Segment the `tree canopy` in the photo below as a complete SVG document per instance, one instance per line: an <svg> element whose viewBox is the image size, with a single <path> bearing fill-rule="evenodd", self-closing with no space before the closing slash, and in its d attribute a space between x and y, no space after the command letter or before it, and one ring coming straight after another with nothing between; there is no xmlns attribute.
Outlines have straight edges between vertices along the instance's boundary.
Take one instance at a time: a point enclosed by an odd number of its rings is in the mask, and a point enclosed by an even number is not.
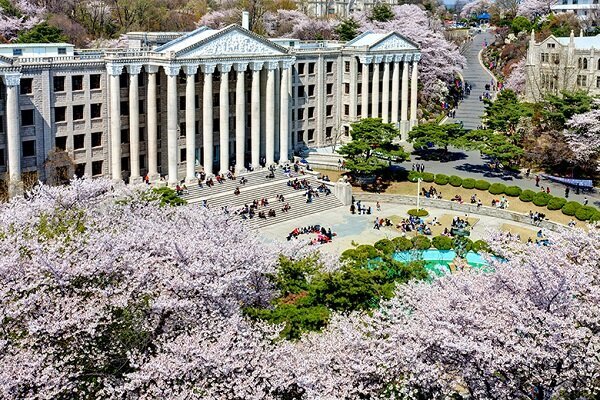
<svg viewBox="0 0 600 400"><path fill-rule="evenodd" d="M399 145L393 142L399 139L399 131L393 124L387 123L383 123L381 119L375 118L365 118L358 122L351 124L351 131L352 141L342 146L338 152L346 157L346 167L353 172L365 173L369 174L382 170L388 166L388 162L383 160L403 161L409 159L409 154Z"/></svg>
<svg viewBox="0 0 600 400"><path fill-rule="evenodd" d="M16 42L19 43L60 43L65 42L68 40L67 36L63 34L61 29L54 26L50 26L47 22L43 22L30 29L19 33Z"/></svg>
<svg viewBox="0 0 600 400"><path fill-rule="evenodd" d="M431 143L436 146L443 148L447 151L449 145L461 145L465 142L462 141L463 136L468 132L459 124L454 124L440 125L436 123L428 123L417 126L409 132L409 140L412 142L415 149L426 148Z"/></svg>
<svg viewBox="0 0 600 400"><path fill-rule="evenodd" d="M340 40L345 41L349 41L355 38L359 34L358 29L360 26L357 21L350 17L350 18L344 20L335 28L335 32L337 33Z"/></svg>
<svg viewBox="0 0 600 400"><path fill-rule="evenodd" d="M475 149L494 160L500 161L503 164L512 165L518 161L520 157L524 154L524 150L519 146L513 143L510 137L502 133L496 132L489 130L473 130L467 133L455 147L466 149Z"/></svg>
<svg viewBox="0 0 600 400"><path fill-rule="evenodd" d="M497 131L510 134L515 132L518 124L522 117L533 116L533 108L532 104L520 102L515 92L511 90L502 90L494 101L485 100L486 105L485 114L485 123L488 128Z"/></svg>

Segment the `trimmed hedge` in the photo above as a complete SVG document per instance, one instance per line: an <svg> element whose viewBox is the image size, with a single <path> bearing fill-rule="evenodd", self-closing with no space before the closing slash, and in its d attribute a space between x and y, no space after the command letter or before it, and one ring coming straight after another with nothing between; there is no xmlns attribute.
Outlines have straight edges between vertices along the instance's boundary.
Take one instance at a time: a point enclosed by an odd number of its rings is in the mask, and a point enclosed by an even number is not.
<svg viewBox="0 0 600 400"><path fill-rule="evenodd" d="M433 182L435 178L435 175L432 173L427 172L423 172L422 174L422 178L424 182Z"/></svg>
<svg viewBox="0 0 600 400"><path fill-rule="evenodd" d="M414 248L418 250L426 250L430 248L431 247L431 243L430 239L425 236L421 235L417 235L411 239Z"/></svg>
<svg viewBox="0 0 600 400"><path fill-rule="evenodd" d="M395 246L395 250L398 251L407 251L412 249L413 245L410 239L400 236L393 239L392 238L392 242Z"/></svg>
<svg viewBox="0 0 600 400"><path fill-rule="evenodd" d="M428 211L424 209L418 209L420 210L415 209L411 209L406 212L411 216L421 217L425 217L429 215Z"/></svg>
<svg viewBox="0 0 600 400"><path fill-rule="evenodd" d="M473 241L470 239L466 237L462 238L456 237L452 240L453 244L453 248L456 248L456 243L457 245L458 240L463 240L465 243L465 251L471 251L473 246Z"/></svg>
<svg viewBox="0 0 600 400"><path fill-rule="evenodd" d="M364 245L360 245L355 249L355 255L359 258L363 258L368 259L377 257L379 254L377 250L374 246L370 245L362 244Z"/></svg>
<svg viewBox="0 0 600 400"><path fill-rule="evenodd" d="M560 210L567 202L566 198L554 197L552 198L551 198L547 205L548 210Z"/></svg>
<svg viewBox="0 0 600 400"><path fill-rule="evenodd" d="M420 172L414 171L409 171L408 176L408 180L412 182L417 182L418 178L422 178L422 174Z"/></svg>
<svg viewBox="0 0 600 400"><path fill-rule="evenodd" d="M449 178L447 175L443 174L437 174L436 173L434 182L439 185L445 185L448 183L449 179Z"/></svg>
<svg viewBox="0 0 600 400"><path fill-rule="evenodd" d="M585 221L589 220L597 211L595 207L589 206L582 206L576 210L575 216L578 220Z"/></svg>
<svg viewBox="0 0 600 400"><path fill-rule="evenodd" d="M579 208L583 206L579 203L575 201L568 201L561 209L562 213L568 216L574 216Z"/></svg>
<svg viewBox="0 0 600 400"><path fill-rule="evenodd" d="M596 222L600 221L600 211L596 211L589 220L589 222Z"/></svg>
<svg viewBox="0 0 600 400"><path fill-rule="evenodd" d="M487 242L483 240L478 240L474 242L473 243L471 250L478 253L481 252L488 252L488 254L491 250Z"/></svg>
<svg viewBox="0 0 600 400"><path fill-rule="evenodd" d="M466 178L462 180L462 187L466 189L472 189L474 188L476 183L475 179L471 178Z"/></svg>
<svg viewBox="0 0 600 400"><path fill-rule="evenodd" d="M492 185L488 182L484 180L477 180L475 183L475 188L479 190L488 190L490 187Z"/></svg>
<svg viewBox="0 0 600 400"><path fill-rule="evenodd" d="M549 202L552 197L551 195L546 193L547 192L538 192L534 195L533 199L533 203L538 206L546 206Z"/></svg>
<svg viewBox="0 0 600 400"><path fill-rule="evenodd" d="M524 202L531 202L536 193L537 192L535 192L531 190L525 190L519 195L519 199Z"/></svg>
<svg viewBox="0 0 600 400"><path fill-rule="evenodd" d="M439 235L441 236L435 236L432 240L432 244L436 249L441 250L451 250L453 246L452 240L450 237Z"/></svg>
<svg viewBox="0 0 600 400"><path fill-rule="evenodd" d="M449 181L450 185L454 186L455 187L459 187L461 186L463 181L462 178L459 177L455 175L451 175L453 176L450 176Z"/></svg>
<svg viewBox="0 0 600 400"><path fill-rule="evenodd" d="M393 242L391 240L387 239L382 239L378 241L374 244L375 248L385 254L392 254L395 250L395 246Z"/></svg>
<svg viewBox="0 0 600 400"><path fill-rule="evenodd" d="M501 183L492 183L489 188L489 192L494 195L504 194L502 193L504 193L506 189L506 185L505 185Z"/></svg>
<svg viewBox="0 0 600 400"><path fill-rule="evenodd" d="M504 192L507 196L513 197L517 197L521 195L523 191L522 190L520 187L516 186L507 186Z"/></svg>

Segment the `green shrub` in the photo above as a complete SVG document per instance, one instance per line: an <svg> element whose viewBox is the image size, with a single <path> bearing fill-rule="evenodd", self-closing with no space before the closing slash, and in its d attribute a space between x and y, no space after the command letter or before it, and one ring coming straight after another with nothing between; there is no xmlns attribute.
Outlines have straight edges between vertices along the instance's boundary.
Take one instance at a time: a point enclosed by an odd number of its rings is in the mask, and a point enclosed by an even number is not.
<svg viewBox="0 0 600 400"><path fill-rule="evenodd" d="M569 216L573 216L575 215L577 210L582 206L581 204L575 201L568 201L561 209L562 213Z"/></svg>
<svg viewBox="0 0 600 400"><path fill-rule="evenodd" d="M484 180L477 180L475 183L475 188L479 190L488 190L490 186L490 183Z"/></svg>
<svg viewBox="0 0 600 400"><path fill-rule="evenodd" d="M463 241L465 244L465 251L467 252L472 250L473 245L473 241L470 239L466 237L455 237L452 241L453 248L456 249L459 241Z"/></svg>
<svg viewBox="0 0 600 400"><path fill-rule="evenodd" d="M536 192L535 192L531 190L525 190L520 194L519 199L524 202L531 202Z"/></svg>
<svg viewBox="0 0 600 400"><path fill-rule="evenodd" d="M416 236L412 238L413 247L418 250L425 250L430 248L431 247L431 243L430 239L425 236L421 235Z"/></svg>
<svg viewBox="0 0 600 400"><path fill-rule="evenodd" d="M432 239L432 244L436 249L441 250L449 250L453 248L452 240L450 237L439 235L441 236L437 236Z"/></svg>
<svg viewBox="0 0 600 400"><path fill-rule="evenodd" d="M520 187L516 186L509 186L508 188L507 186L504 192L507 196L513 197L517 197L521 195L522 194L522 190Z"/></svg>
<svg viewBox="0 0 600 400"><path fill-rule="evenodd" d="M533 203L538 206L542 206L540 207L546 206L552 197L551 195L546 193L547 192L537 192L533 197Z"/></svg>
<svg viewBox="0 0 600 400"><path fill-rule="evenodd" d="M554 197L552 198L551 198L546 207L550 210L560 210L567 202L566 198Z"/></svg>
<svg viewBox="0 0 600 400"><path fill-rule="evenodd" d="M466 178L462 180L462 187L466 189L472 189L474 188L476 183L475 179L471 178Z"/></svg>
<svg viewBox="0 0 600 400"><path fill-rule="evenodd" d="M417 182L418 178L422 178L422 174L420 172L414 171L409 171L408 176L408 180L412 182Z"/></svg>
<svg viewBox="0 0 600 400"><path fill-rule="evenodd" d="M575 216L578 220L585 221L589 220L597 211L598 210L594 207L590 206L582 206L576 211Z"/></svg>
<svg viewBox="0 0 600 400"><path fill-rule="evenodd" d="M589 222L596 222L600 221L600 211L598 211L594 213L589 220Z"/></svg>
<svg viewBox="0 0 600 400"><path fill-rule="evenodd" d="M490 248L487 242L483 240L478 240L473 243L472 248L471 250L478 253L483 252L490 252Z"/></svg>
<svg viewBox="0 0 600 400"><path fill-rule="evenodd" d="M374 244L375 248L385 254L390 255L395 251L395 246L393 242L391 240L387 239L382 239L378 241Z"/></svg>
<svg viewBox="0 0 600 400"><path fill-rule="evenodd" d="M183 205L187 204L187 201L179 197L174 189L164 186L166 187L152 188L150 197L154 200L158 200L161 206L176 206Z"/></svg>
<svg viewBox="0 0 600 400"><path fill-rule="evenodd" d="M411 216L421 217L425 217L429 215L428 211L424 209L418 209L420 210L414 209L410 209L407 213Z"/></svg>
<svg viewBox="0 0 600 400"><path fill-rule="evenodd" d="M353 260L357 259L357 253L355 249L348 249L343 252L342 252L340 256L340 260L344 261L345 260Z"/></svg>
<svg viewBox="0 0 600 400"><path fill-rule="evenodd" d="M432 173L427 172L423 172L422 174L422 178L424 182L433 182L435 178L435 175Z"/></svg>
<svg viewBox="0 0 600 400"><path fill-rule="evenodd" d="M445 185L448 183L449 179L449 178L447 175L443 174L437 174L436 173L434 182L439 185Z"/></svg>
<svg viewBox="0 0 600 400"><path fill-rule="evenodd" d="M463 179L455 175L451 175L453 176L450 176L449 181L450 185L454 186L455 187L460 187L462 184Z"/></svg>
<svg viewBox="0 0 600 400"><path fill-rule="evenodd" d="M501 183L493 183L489 188L489 192L494 195L504 194L502 193L504 193L506 189L506 185L505 185Z"/></svg>
<svg viewBox="0 0 600 400"><path fill-rule="evenodd" d="M394 244L396 252L397 251L406 251L412 249L413 245L410 239L403 237L400 236L393 239L392 240L393 245Z"/></svg>
<svg viewBox="0 0 600 400"><path fill-rule="evenodd" d="M377 257L379 254L377 250L374 246L368 245L359 245L355 250L355 255L357 258L364 259L371 259Z"/></svg>

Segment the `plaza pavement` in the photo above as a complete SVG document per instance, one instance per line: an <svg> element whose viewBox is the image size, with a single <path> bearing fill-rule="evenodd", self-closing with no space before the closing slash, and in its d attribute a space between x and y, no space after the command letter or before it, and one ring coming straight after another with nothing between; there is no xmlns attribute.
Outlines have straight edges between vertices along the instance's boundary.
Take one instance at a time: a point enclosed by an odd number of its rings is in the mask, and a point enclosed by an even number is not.
<svg viewBox="0 0 600 400"><path fill-rule="evenodd" d="M374 213L370 215L352 215L347 207L340 207L294 219L260 229L261 234L268 239L285 241L288 234L295 228L319 224L337 234L332 242L319 247L322 251L338 255L345 250L354 247L353 242L360 244L372 244L383 238L393 239L402 233L393 227L383 227L379 230L373 228L375 218L387 218L393 216L408 217L407 211L415 206L400 205L381 203L381 212L375 211L375 203L364 202L365 207L371 206ZM478 220L471 232L470 240L485 239L490 231L502 230L503 225L509 223L521 232L530 232L533 236L538 229L530 225L474 214L470 216ZM441 209L428 209L430 215L424 219L428 221L437 216L439 220L444 215L458 216L465 219L464 213ZM308 241L317 235L300 235L299 239Z"/></svg>

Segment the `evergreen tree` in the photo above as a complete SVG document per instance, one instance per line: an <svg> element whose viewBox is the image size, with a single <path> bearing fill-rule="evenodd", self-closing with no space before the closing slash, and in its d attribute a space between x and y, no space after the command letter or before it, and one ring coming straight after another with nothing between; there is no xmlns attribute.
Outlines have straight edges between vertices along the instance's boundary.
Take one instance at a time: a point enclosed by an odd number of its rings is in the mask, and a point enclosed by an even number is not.
<svg viewBox="0 0 600 400"><path fill-rule="evenodd" d="M372 10L370 19L373 21L384 22L391 21L396 16L392 10L390 5L386 3L378 3L374 5Z"/></svg>
<svg viewBox="0 0 600 400"><path fill-rule="evenodd" d="M65 42L69 39L63 34L61 29L57 27L49 25L47 22L42 22L31 29L20 33L19 34L16 41L18 43L60 43Z"/></svg>
<svg viewBox="0 0 600 400"><path fill-rule="evenodd" d="M349 18L342 21L335 29L335 31L338 35L340 40L345 41L349 41L355 38L359 34L358 29L360 26L358 22L352 18Z"/></svg>

